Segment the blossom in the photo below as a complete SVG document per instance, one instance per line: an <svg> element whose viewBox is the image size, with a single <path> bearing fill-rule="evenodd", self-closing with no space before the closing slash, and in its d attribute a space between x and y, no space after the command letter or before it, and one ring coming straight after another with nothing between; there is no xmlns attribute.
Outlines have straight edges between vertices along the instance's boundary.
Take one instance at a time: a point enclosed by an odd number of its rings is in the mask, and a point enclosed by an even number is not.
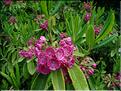
<svg viewBox="0 0 121 91"><path fill-rule="evenodd" d="M60 61L55 58L52 58L48 60L47 65L49 68L49 69L54 71L55 70L59 69L61 65L61 63L59 62Z"/></svg>
<svg viewBox="0 0 121 91"><path fill-rule="evenodd" d="M60 36L61 40L62 39L67 37L66 33L61 33Z"/></svg>
<svg viewBox="0 0 121 91"><path fill-rule="evenodd" d="M13 16L12 15L9 19L9 23L11 24L15 24L16 22L16 18Z"/></svg>
<svg viewBox="0 0 121 91"><path fill-rule="evenodd" d="M94 30L95 34L99 35L97 34L99 34L101 29L99 28L101 27L96 27L95 25Z"/></svg>
<svg viewBox="0 0 121 91"><path fill-rule="evenodd" d="M67 45L68 46L64 46L64 48L63 46L64 56L68 56L67 57L71 55L72 55L73 51L73 48Z"/></svg>
<svg viewBox="0 0 121 91"><path fill-rule="evenodd" d="M94 74L94 70L93 69L89 69L88 72L89 75L93 75Z"/></svg>
<svg viewBox="0 0 121 91"><path fill-rule="evenodd" d="M95 63L91 65L93 66L91 67L96 68L97 64Z"/></svg>
<svg viewBox="0 0 121 91"><path fill-rule="evenodd" d="M29 39L27 43L29 47L30 46L34 45L34 37L33 37Z"/></svg>
<svg viewBox="0 0 121 91"><path fill-rule="evenodd" d="M36 68L38 72L46 75L50 73L51 71L48 67L47 65L40 65L42 64L36 66L38 67Z"/></svg>
<svg viewBox="0 0 121 91"><path fill-rule="evenodd" d="M42 30L47 30L48 26L48 21L47 20L39 26L41 27L40 28L44 29Z"/></svg>
<svg viewBox="0 0 121 91"><path fill-rule="evenodd" d="M45 65L47 63L48 59L45 52L41 52L38 56L38 64Z"/></svg>
<svg viewBox="0 0 121 91"><path fill-rule="evenodd" d="M39 49L37 48L39 47L35 47L34 50L34 54L37 58L39 56L42 51Z"/></svg>
<svg viewBox="0 0 121 91"><path fill-rule="evenodd" d="M62 47L66 45L66 42L64 40L60 40L59 45Z"/></svg>
<svg viewBox="0 0 121 91"><path fill-rule="evenodd" d="M70 58L68 59L66 64L68 68L69 67L70 68L74 65L75 61L73 55L72 57L68 57Z"/></svg>
<svg viewBox="0 0 121 91"><path fill-rule="evenodd" d="M47 56L50 58L54 57L55 55L55 51L53 47L48 47L45 51Z"/></svg>
<svg viewBox="0 0 121 91"><path fill-rule="evenodd" d="M82 65L80 65L80 69L82 69L82 71L86 71L86 67L85 67Z"/></svg>
<svg viewBox="0 0 121 91"><path fill-rule="evenodd" d="M84 19L87 23L89 21L92 15L91 13L86 13L85 17L84 15Z"/></svg>
<svg viewBox="0 0 121 91"><path fill-rule="evenodd" d="M68 38L64 38L65 43L70 46L72 45L72 42L71 37L66 37Z"/></svg>
<svg viewBox="0 0 121 91"><path fill-rule="evenodd" d="M25 51L27 50L24 50L20 51L20 55L23 57L28 58L32 58L34 54L35 57L36 55L37 61L37 67L36 67L38 72L44 74L48 74L52 71L58 70L59 69L63 67L70 68L74 65L75 61L73 54L74 48L74 46L70 37L64 38L61 40L60 41L63 45L58 46L60 47L55 48L51 46L48 46L50 47L44 45L45 41L46 43L46 38L44 36L40 36L40 38L36 41L34 45L30 46L29 50ZM30 45L32 44L30 40Z"/></svg>
<svg viewBox="0 0 121 91"><path fill-rule="evenodd" d="M19 53L20 56L23 57L30 59L32 58L33 54L31 50L25 51L26 50L21 50Z"/></svg>
<svg viewBox="0 0 121 91"><path fill-rule="evenodd" d="M84 8L88 11L92 10L91 9L91 5L88 1L88 3L84 2Z"/></svg>
<svg viewBox="0 0 121 91"><path fill-rule="evenodd" d="M12 0L4 0L5 5L10 5L12 2Z"/></svg>
<svg viewBox="0 0 121 91"><path fill-rule="evenodd" d="M115 74L115 79L120 80L121 80L121 72L119 72Z"/></svg>
<svg viewBox="0 0 121 91"><path fill-rule="evenodd" d="M46 38L44 36L40 36L40 38L39 39L41 43L45 43L46 42Z"/></svg>
<svg viewBox="0 0 121 91"><path fill-rule="evenodd" d="M62 48L59 48L57 49L55 54L58 60L63 60L64 58L64 52Z"/></svg>
<svg viewBox="0 0 121 91"><path fill-rule="evenodd" d="M46 41L46 38L44 36L40 36L40 37L35 43L35 47L36 47L40 50L41 50L43 45Z"/></svg>

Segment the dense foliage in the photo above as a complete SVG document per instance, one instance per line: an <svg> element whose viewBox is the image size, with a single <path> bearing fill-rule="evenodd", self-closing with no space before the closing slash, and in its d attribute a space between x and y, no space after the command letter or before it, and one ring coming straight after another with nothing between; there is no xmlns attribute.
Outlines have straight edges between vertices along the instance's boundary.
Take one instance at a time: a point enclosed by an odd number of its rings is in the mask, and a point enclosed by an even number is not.
<svg viewBox="0 0 121 91"><path fill-rule="evenodd" d="M71 1L22 1L24 0L18 1L4 0L0 2L2 4L0 14L1 29L0 30L0 79L0 89L11 90L64 90L120 90L121 86L121 81L120 60L121 52L120 43L121 37L119 31L119 26L116 20L115 14L117 14L117 12L111 9L109 10L105 10L105 7L98 7L92 2L85 2L77 1L79 2Z"/></svg>

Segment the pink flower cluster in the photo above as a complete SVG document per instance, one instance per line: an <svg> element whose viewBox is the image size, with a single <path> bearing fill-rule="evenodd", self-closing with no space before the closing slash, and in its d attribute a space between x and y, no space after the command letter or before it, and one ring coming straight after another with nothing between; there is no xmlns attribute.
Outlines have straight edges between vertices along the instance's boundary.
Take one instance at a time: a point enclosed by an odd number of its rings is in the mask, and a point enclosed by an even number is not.
<svg viewBox="0 0 121 91"><path fill-rule="evenodd" d="M44 23L40 24L40 28L44 29L42 30L47 30L48 26L48 22L47 19Z"/></svg>
<svg viewBox="0 0 121 91"><path fill-rule="evenodd" d="M20 53L20 56L28 58L32 58L34 54L34 56L36 56L38 61L37 62L37 71L43 74L48 74L52 71L58 70L58 69L63 67L67 67L71 68L75 62L73 54L74 48L74 44L73 46L72 41L70 37L64 38L61 40L60 39L59 45L61 45L57 48L56 48L49 46L50 47L45 46L46 44L46 38L44 36L40 36L40 37L35 43L33 47L32 47L27 51L22 50L18 53Z"/></svg>
<svg viewBox="0 0 121 91"><path fill-rule="evenodd" d="M87 23L90 19L92 15L92 14L87 12L84 18L84 19Z"/></svg>
<svg viewBox="0 0 121 91"><path fill-rule="evenodd" d="M80 69L84 72L86 78L90 78L88 77L94 74L94 69L96 69L97 65L98 64L94 63L92 59L88 57L86 57L85 59L84 57L84 61L83 59L80 65Z"/></svg>
<svg viewBox="0 0 121 91"><path fill-rule="evenodd" d="M112 82L111 87L117 87L121 88L121 72L117 72L119 73L115 73L113 77L114 77L115 80Z"/></svg>
<svg viewBox="0 0 121 91"><path fill-rule="evenodd" d="M91 11L92 7L91 9L91 5L88 1L87 4L85 1L83 6L86 11L86 16L85 14L84 19L87 23L89 21L92 15Z"/></svg>
<svg viewBox="0 0 121 91"><path fill-rule="evenodd" d="M88 1L87 4L85 1L84 4L84 8L88 11L92 10L91 9L91 5Z"/></svg>
<svg viewBox="0 0 121 91"><path fill-rule="evenodd" d="M96 68L96 64L94 63L92 66L92 68L82 65L80 65L80 70L81 68L84 73L85 73L85 77L88 78L90 78L88 77L94 74L94 69ZM94 65L94 66L93 67L93 65Z"/></svg>

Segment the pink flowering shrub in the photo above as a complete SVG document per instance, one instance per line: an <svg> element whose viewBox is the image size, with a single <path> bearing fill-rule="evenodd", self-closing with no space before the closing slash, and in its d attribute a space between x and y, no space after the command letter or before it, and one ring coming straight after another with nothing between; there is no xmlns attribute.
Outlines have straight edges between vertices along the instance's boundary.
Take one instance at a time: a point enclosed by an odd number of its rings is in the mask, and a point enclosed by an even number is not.
<svg viewBox="0 0 121 91"><path fill-rule="evenodd" d="M85 77L88 78L90 78L88 77L94 74L94 72L95 68L96 70L97 65L93 60L93 59L89 57L85 57L81 62L80 65L80 69L85 73Z"/></svg>
<svg viewBox="0 0 121 91"><path fill-rule="evenodd" d="M36 41L34 45L30 47L27 51L23 50L22 50L19 52L20 56L31 59L34 55L36 57L38 61L37 62L37 66L36 68L38 72L44 74L48 74L52 71L58 70L59 69L63 67L67 67L70 68L74 65L75 61L73 54L74 50L74 46L70 37L65 38L61 39L59 43L59 47L56 48L51 46L45 46L46 40L47 39L43 36L39 36L41 37L37 40Z"/></svg>

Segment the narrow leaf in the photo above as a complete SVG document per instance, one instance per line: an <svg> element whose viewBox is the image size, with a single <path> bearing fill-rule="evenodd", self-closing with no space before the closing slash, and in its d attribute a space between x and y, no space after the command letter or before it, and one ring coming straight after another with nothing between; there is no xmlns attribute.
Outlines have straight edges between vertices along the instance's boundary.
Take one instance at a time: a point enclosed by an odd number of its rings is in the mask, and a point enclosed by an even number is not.
<svg viewBox="0 0 121 91"><path fill-rule="evenodd" d="M43 90L45 87L47 80L48 76L47 78L47 75L45 75L37 74L37 75L33 81L31 86L31 90Z"/></svg>
<svg viewBox="0 0 121 91"><path fill-rule="evenodd" d="M42 1L40 2L41 8L43 13L48 17L48 13L47 6L47 2L46 1Z"/></svg>
<svg viewBox="0 0 121 91"><path fill-rule="evenodd" d="M68 69L69 75L72 81L73 87L74 85L75 90L89 90L87 82L85 77L83 73L77 65L76 64L70 69Z"/></svg>
<svg viewBox="0 0 121 91"><path fill-rule="evenodd" d="M111 12L108 17L105 23L104 27L101 31L101 33L97 36L96 41L97 42L98 42L103 39L111 32L114 25L114 23L115 17L113 12Z"/></svg>
<svg viewBox="0 0 121 91"><path fill-rule="evenodd" d="M98 45L94 46L94 49L97 48L101 47L107 44L113 40L113 39L117 37L114 35L113 35L109 37L99 43Z"/></svg>
<svg viewBox="0 0 121 91"><path fill-rule="evenodd" d="M92 49L95 43L95 35L94 30L92 25L91 24L88 28L88 30L86 34L86 41L89 47L89 49Z"/></svg>
<svg viewBox="0 0 121 91"><path fill-rule="evenodd" d="M35 68L34 61L30 60L27 62L27 66L28 72L32 75L35 73L36 69Z"/></svg>
<svg viewBox="0 0 121 91"><path fill-rule="evenodd" d="M65 90L65 83L63 75L61 70L57 70L59 71L53 71L51 74L51 78L54 89L55 90Z"/></svg>
<svg viewBox="0 0 121 91"><path fill-rule="evenodd" d="M0 72L1 76L2 76L6 79L7 79L10 84L12 84L12 81L10 77L6 74L2 72Z"/></svg>

